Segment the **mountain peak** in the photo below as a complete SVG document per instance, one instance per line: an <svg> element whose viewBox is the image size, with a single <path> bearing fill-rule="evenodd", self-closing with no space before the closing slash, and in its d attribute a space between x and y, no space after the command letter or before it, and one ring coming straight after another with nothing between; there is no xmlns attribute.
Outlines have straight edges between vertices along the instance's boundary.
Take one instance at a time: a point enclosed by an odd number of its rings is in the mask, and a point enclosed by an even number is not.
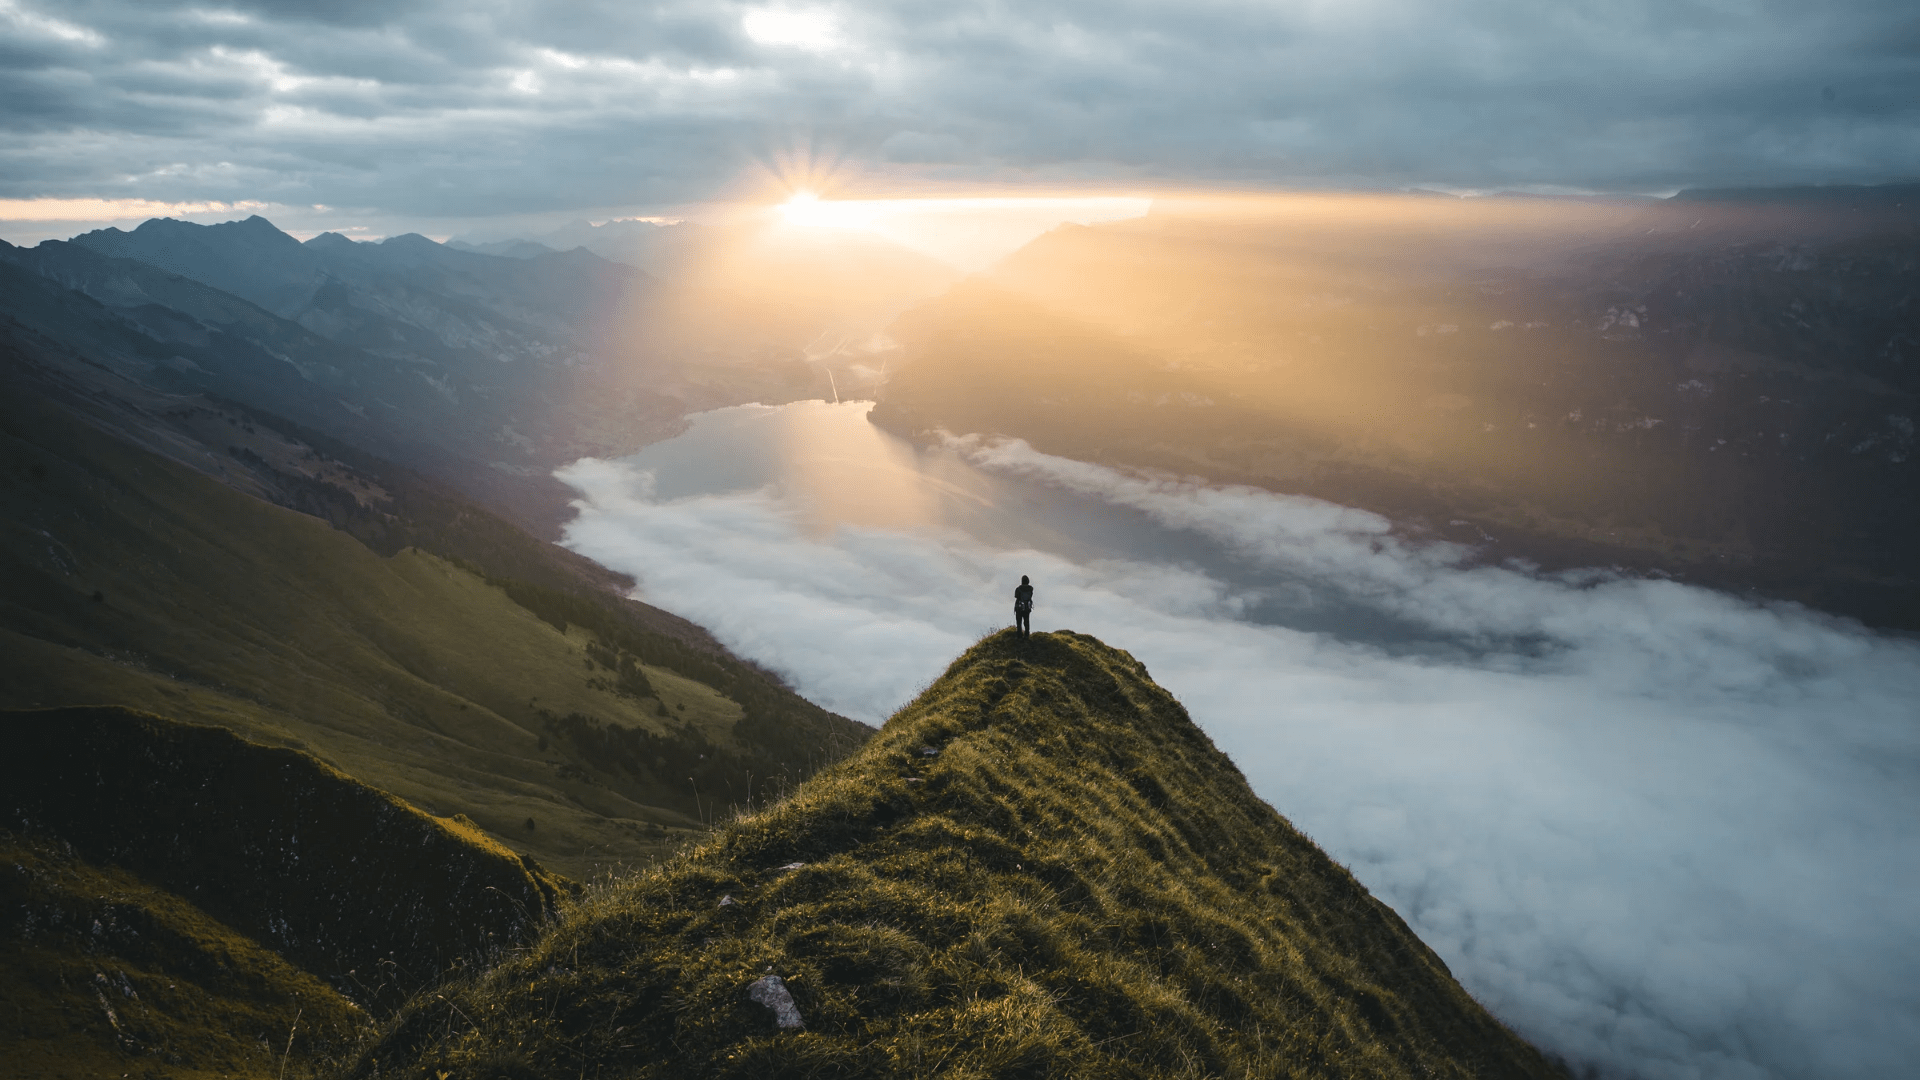
<svg viewBox="0 0 1920 1080"><path fill-rule="evenodd" d="M256 244L260 243L298 245L299 241L279 229L268 219L258 214L242 219L207 225L176 218L152 218L143 222L128 235L146 239L161 235L189 235L205 240L242 239L246 242ZM109 233L119 233L118 229L107 229L85 235L92 236Z"/></svg>
<svg viewBox="0 0 1920 1080"><path fill-rule="evenodd" d="M202 227L210 239L242 238L245 243L271 248L290 250L300 248L300 242L274 225L271 221L260 215L253 215L243 220L224 222Z"/></svg>
<svg viewBox="0 0 1920 1080"><path fill-rule="evenodd" d="M206 227L182 219L167 217L159 217L146 219L133 229L129 235L162 233L170 231L199 230ZM96 232L121 232L116 227Z"/></svg>
<svg viewBox="0 0 1920 1080"><path fill-rule="evenodd" d="M318 234L306 241L303 246L316 250L327 251L345 251L352 250L357 243L350 238L338 232L329 231Z"/></svg>
<svg viewBox="0 0 1920 1080"><path fill-rule="evenodd" d="M619 1075L919 1075L934 1061L958 1075L1123 1075L1149 1077L1292 1074L1305 1061L1316 1075L1553 1077L1556 1070L1475 1003L1400 919L1250 791L1242 775L1135 659L1088 636L1062 631L1021 638L1006 630L978 643L855 755L809 780L782 803L723 825L709 842L620 885L523 955L394 1031L367 1056L410 1076L408 1059L455 1070L512 1056L520 1077L575 1076L583 1065ZM462 1017L460 1034L442 1037L449 1008Z"/></svg>

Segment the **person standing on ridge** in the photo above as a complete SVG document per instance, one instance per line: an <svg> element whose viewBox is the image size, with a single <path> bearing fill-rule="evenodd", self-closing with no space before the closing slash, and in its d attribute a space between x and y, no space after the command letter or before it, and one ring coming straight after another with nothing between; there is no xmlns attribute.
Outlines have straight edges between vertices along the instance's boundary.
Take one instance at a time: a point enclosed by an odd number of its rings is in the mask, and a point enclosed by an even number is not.
<svg viewBox="0 0 1920 1080"><path fill-rule="evenodd" d="M1034 589L1027 576L1023 574L1020 585L1014 591L1014 609L1016 620L1016 629L1022 637L1030 634L1030 615L1033 605L1033 597Z"/></svg>

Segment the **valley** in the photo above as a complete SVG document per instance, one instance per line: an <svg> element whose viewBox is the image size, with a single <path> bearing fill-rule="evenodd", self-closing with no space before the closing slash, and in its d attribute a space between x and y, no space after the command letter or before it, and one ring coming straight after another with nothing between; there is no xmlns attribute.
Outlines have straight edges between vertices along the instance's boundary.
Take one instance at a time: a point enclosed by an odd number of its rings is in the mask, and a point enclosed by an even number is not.
<svg viewBox="0 0 1920 1080"><path fill-rule="evenodd" d="M0 0L0 1080L1884 1080L1920 1058L1920 35L1908 4L1066 3Z"/></svg>
<svg viewBox="0 0 1920 1080"><path fill-rule="evenodd" d="M1834 883L1904 857L1880 819L1907 796L1855 761L1865 746L1906 747L1911 656L1881 629L1913 626L1911 221L1894 189L1757 212L1725 193L1588 204L1413 197L1267 204L1169 200L1145 218L1057 229L970 278L872 237L649 225L574 227L580 247L292 238L260 218L207 227L166 220L0 252L0 706L23 771L7 788L10 926L0 1005L16 1013L16 1075L88 1075L117 1062L174 1075L659 1076L835 1070L847 1075L981 1074L1547 1075L1723 1052L1812 1076L1834 1051L1777 1002L1685 1010L1658 957L1622 959L1623 921L1664 919L1676 951L1718 949L1731 978L1765 981L1754 940L1799 958L1819 934L1789 894L1722 904L1753 939L1690 918L1757 832ZM1848 915L1841 970L1863 987L1900 962L1905 918L1831 884L1804 890ZM1656 806L1687 821L1644 866L1591 823L1647 819ZM1034 571L1042 592L1031 650L1001 635L1004 582ZM1795 792L1802 818L1777 822L1743 777L1768 775ZM773 973L806 1023L792 1031L762 1005ZM1904 1006L1894 987L1858 1023Z"/></svg>

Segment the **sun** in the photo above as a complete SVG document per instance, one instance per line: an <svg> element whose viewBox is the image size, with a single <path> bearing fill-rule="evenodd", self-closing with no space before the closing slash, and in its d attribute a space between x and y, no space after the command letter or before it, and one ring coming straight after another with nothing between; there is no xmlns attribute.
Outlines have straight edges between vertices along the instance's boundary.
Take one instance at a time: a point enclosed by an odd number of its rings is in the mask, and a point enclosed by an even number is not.
<svg viewBox="0 0 1920 1080"><path fill-rule="evenodd" d="M867 229L872 227L876 216L871 202L863 200L822 200L815 192L803 189L794 192L779 208L785 224L813 228Z"/></svg>
<svg viewBox="0 0 1920 1080"><path fill-rule="evenodd" d="M813 223L811 219L819 214L820 204L818 195L814 192L806 190L797 190L779 208L785 221L790 224L805 225Z"/></svg>
<svg viewBox="0 0 1920 1080"><path fill-rule="evenodd" d="M791 229L857 231L915 250L967 272L980 271L1049 230L1065 223L1086 224L1143 217L1154 203L1150 196L1096 193L1031 196L969 196L831 199L820 197L820 184L783 183L788 198L775 206L775 220Z"/></svg>

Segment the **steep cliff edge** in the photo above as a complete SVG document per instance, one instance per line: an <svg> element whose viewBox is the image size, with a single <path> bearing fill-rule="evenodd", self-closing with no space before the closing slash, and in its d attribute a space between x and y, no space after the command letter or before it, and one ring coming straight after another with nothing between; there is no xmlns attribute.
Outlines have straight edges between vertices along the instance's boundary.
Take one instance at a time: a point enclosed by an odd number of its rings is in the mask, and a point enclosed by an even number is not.
<svg viewBox="0 0 1920 1080"><path fill-rule="evenodd" d="M1402 921L1252 792L1236 768L1130 655L1064 630L1022 640L1005 631L978 643L862 750L806 782L786 801L723 826L701 847L590 896L532 949L462 988L415 1001L358 1063L353 1076L461 1077L952 1076L986 1077L1555 1076L1554 1067L1477 1005Z"/></svg>

